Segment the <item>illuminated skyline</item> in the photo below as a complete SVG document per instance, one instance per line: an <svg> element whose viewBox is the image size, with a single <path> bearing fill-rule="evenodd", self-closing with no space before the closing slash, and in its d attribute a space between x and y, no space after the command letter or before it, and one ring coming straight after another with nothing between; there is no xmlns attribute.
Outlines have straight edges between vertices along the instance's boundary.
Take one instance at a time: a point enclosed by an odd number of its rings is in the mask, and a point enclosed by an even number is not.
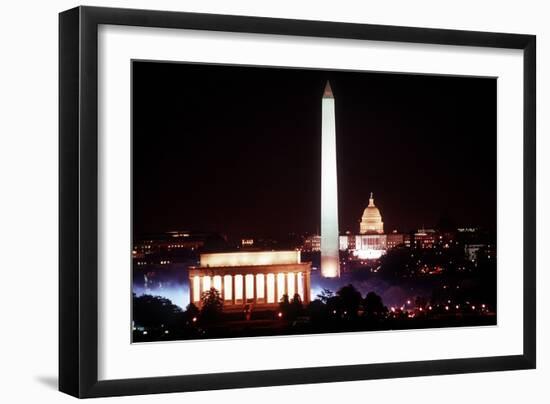
<svg viewBox="0 0 550 404"><path fill-rule="evenodd" d="M351 72L143 62L134 62L133 165L133 220L135 235L178 229L213 231L232 236L244 235L281 237L291 232L302 234L320 232L321 111L318 99L328 78L338 98L334 107L336 112L339 226L341 231L355 231L372 190L386 218L384 226L387 233L395 228L403 231L434 226L443 214L448 214L458 226L476 225L493 228L496 222L496 79Z"/></svg>

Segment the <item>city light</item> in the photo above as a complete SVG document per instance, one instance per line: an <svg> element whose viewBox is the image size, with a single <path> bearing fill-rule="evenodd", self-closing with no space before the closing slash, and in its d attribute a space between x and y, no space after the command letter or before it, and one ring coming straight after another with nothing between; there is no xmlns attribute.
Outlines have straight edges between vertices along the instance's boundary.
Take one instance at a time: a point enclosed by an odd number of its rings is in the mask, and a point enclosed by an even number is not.
<svg viewBox="0 0 550 404"><path fill-rule="evenodd" d="M385 251L385 250L366 249L362 249L360 250L354 250L353 253L357 258L362 259L369 260L378 259L384 255Z"/></svg>

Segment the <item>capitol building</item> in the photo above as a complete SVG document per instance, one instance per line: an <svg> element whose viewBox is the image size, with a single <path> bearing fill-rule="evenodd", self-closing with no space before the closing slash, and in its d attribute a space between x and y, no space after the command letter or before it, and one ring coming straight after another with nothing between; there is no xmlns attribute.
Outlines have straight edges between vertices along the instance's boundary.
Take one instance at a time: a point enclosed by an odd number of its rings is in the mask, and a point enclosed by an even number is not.
<svg viewBox="0 0 550 404"><path fill-rule="evenodd" d="M375 206L373 193L371 192L368 205L365 209L362 216L360 224L360 234L383 234L384 232L382 217L378 208Z"/></svg>
<svg viewBox="0 0 550 404"><path fill-rule="evenodd" d="M384 255L387 251L400 245L409 245L410 241L408 235L400 233L396 231L385 233L382 215L379 209L376 205L373 193L371 193L368 204L364 210L359 222L359 233L348 232L339 236L339 250L351 252L351 256L359 260L377 259ZM302 248L303 251L321 251L321 235L311 235L305 239Z"/></svg>
<svg viewBox="0 0 550 404"><path fill-rule="evenodd" d="M392 248L404 243L404 235L393 232L388 234L384 233L384 223L379 208L375 205L374 194L371 192L368 205L364 210L359 225L359 234L349 234L339 236L339 247L341 251L350 251L353 256L360 260L373 259L377 259L384 255L388 249Z"/></svg>

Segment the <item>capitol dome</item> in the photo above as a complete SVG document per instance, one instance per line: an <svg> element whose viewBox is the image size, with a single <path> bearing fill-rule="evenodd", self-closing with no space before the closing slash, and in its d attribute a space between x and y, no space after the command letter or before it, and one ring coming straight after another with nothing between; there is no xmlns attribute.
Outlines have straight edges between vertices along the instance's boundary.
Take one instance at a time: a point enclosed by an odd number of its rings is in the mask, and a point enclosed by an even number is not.
<svg viewBox="0 0 550 404"><path fill-rule="evenodd" d="M368 205L365 209L362 216L360 224L360 234L383 234L384 231L382 217L378 208L375 206L374 201L373 193L371 192Z"/></svg>

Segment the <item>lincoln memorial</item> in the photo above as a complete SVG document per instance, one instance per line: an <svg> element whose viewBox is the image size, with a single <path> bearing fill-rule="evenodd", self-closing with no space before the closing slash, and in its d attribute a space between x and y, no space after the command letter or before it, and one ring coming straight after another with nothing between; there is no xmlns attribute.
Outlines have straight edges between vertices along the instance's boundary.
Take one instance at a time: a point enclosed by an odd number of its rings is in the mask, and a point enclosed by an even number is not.
<svg viewBox="0 0 550 404"><path fill-rule="evenodd" d="M213 287L219 291L224 303L224 310L241 309L246 305L251 305L257 309L275 309L285 293L291 300L297 293L304 304L308 304L310 300L310 280L311 262L301 262L299 251L257 251L251 252L209 253L200 255L200 266L190 267L189 271L190 301L200 307L202 293L209 290Z"/></svg>

